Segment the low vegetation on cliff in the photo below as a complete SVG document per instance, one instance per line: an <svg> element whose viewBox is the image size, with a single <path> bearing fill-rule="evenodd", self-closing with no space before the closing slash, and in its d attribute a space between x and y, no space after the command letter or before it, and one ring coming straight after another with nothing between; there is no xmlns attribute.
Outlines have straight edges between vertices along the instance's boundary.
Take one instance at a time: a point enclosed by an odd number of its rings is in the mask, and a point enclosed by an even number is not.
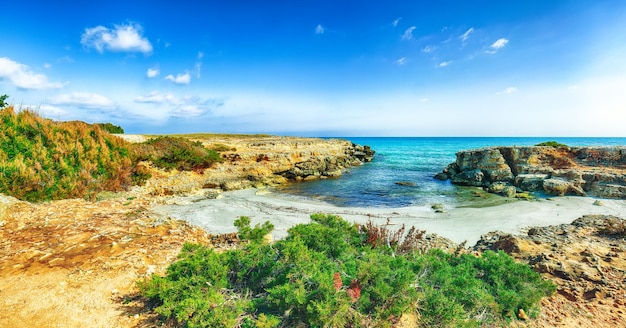
<svg viewBox="0 0 626 328"><path fill-rule="evenodd" d="M102 190L118 191L127 187L132 183L133 165L127 143L103 131L100 127L80 122L56 122L41 117L35 112L28 110L22 110L16 113L12 105L0 110L0 122L2 126L0 133L0 192L25 200L34 201L80 197L89 197Z"/></svg>
<svg viewBox="0 0 626 328"><path fill-rule="evenodd" d="M113 134L124 134L124 129L120 126L114 125L110 123L97 123L94 125L96 125L106 132Z"/></svg>
<svg viewBox="0 0 626 328"><path fill-rule="evenodd" d="M133 154L136 161L151 161L155 166L166 169L190 170L199 171L208 168L215 163L221 161L220 155L217 151L208 149L200 142L178 137L159 137L146 141L148 142L133 145Z"/></svg>
<svg viewBox="0 0 626 328"><path fill-rule="evenodd" d="M221 160L218 152L203 147L201 143L182 138L163 137L152 139L142 144L130 144L110 133L124 132L122 128L109 123L89 124L82 122L58 122L43 118L33 111L27 109L16 112L13 106L5 106L0 113L0 192L24 200L36 202L58 199L75 198L92 198L101 191L121 191L133 185L141 184L150 177L150 172L142 165L138 165L142 161L151 161L154 166L166 169L193 170L199 171Z"/></svg>
<svg viewBox="0 0 626 328"><path fill-rule="evenodd" d="M165 276L155 275L139 283L142 294L154 302L156 312L172 324L190 327L293 327L302 325L314 327L346 327L377 326L388 327L402 319L411 318L424 326L479 326L485 324L498 325L515 317L536 314L539 299L556 291L554 285L544 280L527 265L519 264L505 253L488 251L479 256L468 254L450 254L437 249L427 250L416 246L425 232L411 229L405 234L403 229L393 233L385 227L350 224L337 216L318 214L311 216L313 223L297 225L288 231L288 237L270 244L263 238L273 227L268 223L251 228L249 218L243 217L236 221L241 237L250 241L238 249L220 253L202 245L188 244L183 248L178 260L169 267Z"/></svg>

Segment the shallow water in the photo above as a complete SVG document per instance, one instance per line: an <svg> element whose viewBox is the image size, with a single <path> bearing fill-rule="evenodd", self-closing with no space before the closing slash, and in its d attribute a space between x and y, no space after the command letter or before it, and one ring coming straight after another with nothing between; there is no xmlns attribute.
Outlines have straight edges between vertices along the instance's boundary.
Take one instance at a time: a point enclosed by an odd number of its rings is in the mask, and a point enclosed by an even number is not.
<svg viewBox="0 0 626 328"><path fill-rule="evenodd" d="M358 144L371 146L376 152L374 161L348 171L341 178L290 184L276 189L281 195L302 199L314 199L345 207L399 207L429 205L438 203L454 206L476 206L495 205L506 200L491 199L487 196L478 198L472 189L452 185L449 181L440 181L432 177L440 172L450 163L455 162L457 151L493 146L529 146L548 141L556 141L571 146L605 146L626 145L626 138L585 138L513 137L501 138L497 137L463 138L456 137L374 138L357 137L359 138L344 138ZM408 185L398 185L397 182L407 182Z"/></svg>

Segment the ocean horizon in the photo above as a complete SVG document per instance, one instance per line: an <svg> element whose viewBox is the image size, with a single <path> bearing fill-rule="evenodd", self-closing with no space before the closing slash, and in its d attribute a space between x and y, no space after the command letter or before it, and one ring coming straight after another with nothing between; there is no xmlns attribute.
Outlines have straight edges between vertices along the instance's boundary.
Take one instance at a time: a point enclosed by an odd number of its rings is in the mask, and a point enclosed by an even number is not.
<svg viewBox="0 0 626 328"><path fill-rule="evenodd" d="M343 207L382 207L387 208L441 204L452 206L464 206L473 202L467 187L456 186L447 181L441 181L433 178L436 173L440 172L449 164L456 160L456 152L464 150L495 146L531 146L548 141L555 141L570 146L626 146L626 137L605 137L337 137L357 144L370 146L376 153L373 161L351 169L338 178L288 184L275 189L281 196L320 201Z"/></svg>

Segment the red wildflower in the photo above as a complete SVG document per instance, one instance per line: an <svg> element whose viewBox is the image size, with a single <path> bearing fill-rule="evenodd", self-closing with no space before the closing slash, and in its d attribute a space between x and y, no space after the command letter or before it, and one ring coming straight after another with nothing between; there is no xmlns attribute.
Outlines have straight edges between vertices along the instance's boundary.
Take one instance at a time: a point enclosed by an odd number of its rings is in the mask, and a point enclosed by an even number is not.
<svg viewBox="0 0 626 328"><path fill-rule="evenodd" d="M350 296L351 302L355 302L359 299L361 292L361 287L359 283L355 278L351 283L347 290L347 294Z"/></svg>
<svg viewBox="0 0 626 328"><path fill-rule="evenodd" d="M336 291L339 291L341 289L342 285L342 280L339 272L336 272L333 277L333 287L334 287Z"/></svg>

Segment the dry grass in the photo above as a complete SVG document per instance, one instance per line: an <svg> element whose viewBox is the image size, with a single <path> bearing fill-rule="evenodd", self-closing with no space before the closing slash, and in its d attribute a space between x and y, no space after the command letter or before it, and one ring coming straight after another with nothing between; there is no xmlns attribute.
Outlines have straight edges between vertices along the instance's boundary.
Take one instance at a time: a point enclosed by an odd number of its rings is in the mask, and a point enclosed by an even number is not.
<svg viewBox="0 0 626 328"><path fill-rule="evenodd" d="M82 122L57 122L40 117L37 113L29 110L22 110L16 113L13 106L0 110L0 192L25 200L34 201L68 198L78 198L93 197L97 192L105 190L112 191L123 190L132 184L133 165L127 143L121 139L104 132L100 127Z"/></svg>

